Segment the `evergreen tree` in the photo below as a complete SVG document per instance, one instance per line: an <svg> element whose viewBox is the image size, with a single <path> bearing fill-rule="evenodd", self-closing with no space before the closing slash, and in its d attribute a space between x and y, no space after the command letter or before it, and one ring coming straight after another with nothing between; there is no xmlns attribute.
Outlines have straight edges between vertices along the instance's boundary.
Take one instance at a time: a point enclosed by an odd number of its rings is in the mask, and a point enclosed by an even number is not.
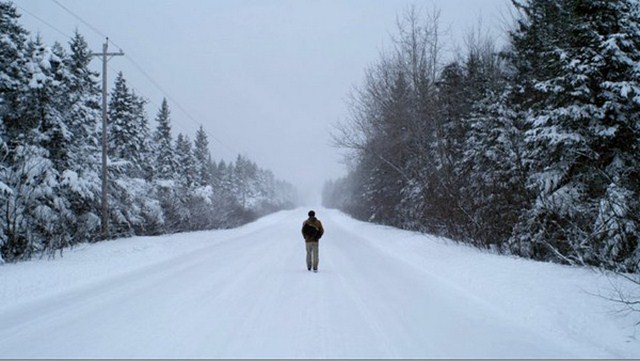
<svg viewBox="0 0 640 361"><path fill-rule="evenodd" d="M0 119L4 125L4 136L6 141L13 143L19 143L19 135L24 133L24 128L19 119L18 110L23 93L27 84L26 65L28 61L27 48L27 32L18 22L19 16L14 5L9 2L0 2Z"/></svg>
<svg viewBox="0 0 640 361"><path fill-rule="evenodd" d="M130 90L121 71L115 81L115 85L110 97L109 108L109 153L115 165L121 168L125 167L127 176L150 179L152 171L149 159L151 148L149 143L150 137L146 112L144 108L146 101Z"/></svg>
<svg viewBox="0 0 640 361"><path fill-rule="evenodd" d="M254 205L253 202L256 191L254 186L254 182L257 176L257 166L248 159L240 155L238 155L236 159L235 166L233 173L236 190L235 194L239 202L243 209L249 209Z"/></svg>
<svg viewBox="0 0 640 361"><path fill-rule="evenodd" d="M214 180L214 188L217 194L225 194L230 195L232 191L233 187L233 165L232 163L228 165L224 160L220 160L216 168L216 172Z"/></svg>
<svg viewBox="0 0 640 361"><path fill-rule="evenodd" d="M180 133L177 137L175 146L178 166L178 173L175 192L176 212L176 229L180 231L190 229L193 225L192 221L197 217L193 206L194 202L194 194L196 174L194 156L193 158L192 144L189 137Z"/></svg>
<svg viewBox="0 0 640 361"><path fill-rule="evenodd" d="M59 194L59 171L66 161L67 151L63 143L68 134L61 112L62 80L62 72L61 59L53 53L52 49L43 45L39 37L24 46L24 77L5 83L13 85L13 90L3 94L3 101L11 99L16 102L6 104L3 122L12 141L5 150L6 166L3 166L1 177L5 192L2 199L3 217L3 238L0 250L3 259L10 261L29 258L32 254L64 246L69 244L69 236L64 229L66 220L71 218L68 202Z"/></svg>
<svg viewBox="0 0 640 361"><path fill-rule="evenodd" d="M196 171L196 183L203 186L211 184L211 175L213 170L212 168L214 165L211 159L208 138L203 126L201 124L196 134L194 152L194 156Z"/></svg>
<svg viewBox="0 0 640 361"><path fill-rule="evenodd" d="M538 249L539 253L529 255L538 258L551 258L570 263L597 264L601 256L611 263L633 268L637 263L638 224L636 215L639 185L638 180L638 129L634 124L638 111L638 73L635 69L640 57L637 1L581 1L557 0L553 1L529 1L519 5L524 15L518 29L511 34L514 47L515 66L521 76L517 85L532 95L521 99L519 105L530 109L525 118L527 123L527 156L533 162L528 185L538 196L517 227L512 243L516 250ZM598 250L612 250L600 255ZM621 198L632 200L620 203Z"/></svg>
<svg viewBox="0 0 640 361"><path fill-rule="evenodd" d="M468 95L465 68L456 61L445 66L439 76L439 80L436 86L438 100L436 109L436 115L433 119L433 139L428 149L431 169L430 184L431 194L427 209L431 211L426 215L431 224L430 228L450 236L458 238L462 235L461 225L467 221L460 211L463 198L460 192L462 180L459 176L457 167L462 159L463 144L466 138L466 130L463 121L468 115L473 98Z"/></svg>
<svg viewBox="0 0 640 361"><path fill-rule="evenodd" d="M133 117L134 121L133 126L133 133L134 137L131 141L137 145L135 151L131 156L134 167L134 176L150 181L155 173L152 160L153 154L153 148L151 142L151 132L149 126L148 117L145 108L147 100L132 91L133 109Z"/></svg>
<svg viewBox="0 0 640 361"><path fill-rule="evenodd" d="M581 9L583 12L599 11L595 14L588 14L595 29L588 40L600 40L591 51L602 56L602 60L588 59L594 62L595 74L606 74L605 81L600 84L595 103L601 107L601 118L599 122L589 123L590 129L596 136L593 147L597 152L595 169L605 173L599 191L606 189L603 194L598 194L598 210L592 234L596 245L597 258L608 267L617 270L638 272L640 257L639 253L640 233L640 127L638 121L640 114L640 72L637 65L640 61L640 3L632 1L614 1L601 4L594 4ZM587 60L586 54L580 54L581 58Z"/></svg>
<svg viewBox="0 0 640 361"><path fill-rule="evenodd" d="M118 73L109 103L109 154L110 160L109 171L110 175L109 190L111 210L111 221L112 229L109 233L115 236L128 236L134 234L158 233L158 227L163 223L159 203L149 196L155 194L150 182L153 175L152 149L150 143L150 135L146 112L144 108L146 101L128 88L123 73ZM146 226L150 224L154 225L149 231Z"/></svg>
<svg viewBox="0 0 640 361"><path fill-rule="evenodd" d="M468 130L464 156L460 166L460 173L464 178L464 187L462 191L467 202L466 208L472 217L467 228L470 236L477 245L484 247L495 247L499 250L504 250L504 244L511 236L513 228L529 201L529 194L525 187L527 176L527 164L523 158L524 150L524 126L521 118L512 110L507 101L509 90L504 91L496 89L486 95L485 99L475 105L474 110L467 121Z"/></svg>
<svg viewBox="0 0 640 361"><path fill-rule="evenodd" d="M108 128L109 146L109 156L112 162L117 162L123 160L130 160L131 156L136 150L136 144L131 144L135 136L133 125L134 121L134 111L133 98L122 72L118 72L114 87L110 95L108 108L109 114L109 124Z"/></svg>
<svg viewBox="0 0 640 361"><path fill-rule="evenodd" d="M194 186L197 177L194 158L192 148L192 144L189 137L180 133L176 140L176 154L178 161L178 177L180 184L188 188Z"/></svg>
<svg viewBox="0 0 640 361"><path fill-rule="evenodd" d="M31 109L37 110L40 114L34 114L35 117L40 117L38 128L40 135L40 144L47 150L56 170L61 173L69 167L70 156L69 143L73 136L65 113L68 108L66 85L68 81L69 75L63 62L67 56L60 43L55 43L52 49L42 44L41 39L37 38L34 47L33 61L27 66L31 69L38 69L31 76L31 82L34 94L33 100L30 104ZM38 83L34 88L34 80Z"/></svg>
<svg viewBox="0 0 640 361"><path fill-rule="evenodd" d="M158 124L154 137L156 148L156 176L162 179L173 179L176 174L176 156L173 148L170 121L170 112L166 98L165 98L157 115L156 120Z"/></svg>
<svg viewBox="0 0 640 361"><path fill-rule="evenodd" d="M97 173L101 171L98 166L100 149L97 131L101 122L101 106L100 102L101 94L97 79L98 74L88 68L92 58L91 53L83 36L76 31L69 44L71 53L64 59L69 77L66 81L65 93L67 101L65 107L66 111L65 118L69 129L72 134L68 142L70 168L75 171L87 173L88 177L94 177L90 173Z"/></svg>
<svg viewBox="0 0 640 361"><path fill-rule="evenodd" d="M68 152L66 165L61 174L61 187L60 192L69 203L74 219L66 224L66 230L75 242L95 239L96 231L99 225L99 201L101 186L100 175L101 171L100 160L100 151L97 132L100 119L100 90L97 79L97 74L88 68L92 57L91 52L83 36L76 31L69 44L70 51L69 55L62 58L66 70L64 74L64 89L62 97L64 121L69 135L65 141Z"/></svg>

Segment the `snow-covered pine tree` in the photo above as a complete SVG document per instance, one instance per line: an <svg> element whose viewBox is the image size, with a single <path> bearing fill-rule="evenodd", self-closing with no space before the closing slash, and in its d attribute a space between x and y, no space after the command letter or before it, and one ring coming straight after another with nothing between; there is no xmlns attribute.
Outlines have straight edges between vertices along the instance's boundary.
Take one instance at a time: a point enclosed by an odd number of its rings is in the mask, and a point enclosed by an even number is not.
<svg viewBox="0 0 640 361"><path fill-rule="evenodd" d="M175 178L177 169L176 156L173 146L173 141L171 133L170 116L170 112L166 97L163 101L156 117L157 127L154 134L155 148L155 158L156 162L155 177L165 180L171 180Z"/></svg>
<svg viewBox="0 0 640 361"><path fill-rule="evenodd" d="M176 231L183 231L191 228L191 220L193 216L190 206L192 202L193 192L195 185L196 174L194 156L193 158L192 144L188 136L179 133L176 139L175 144L177 163L177 168L178 172L175 187L175 201L174 205L175 209L174 219L172 221Z"/></svg>
<svg viewBox="0 0 640 361"><path fill-rule="evenodd" d="M121 168L124 166L123 162L130 162L131 155L135 152L136 145L130 144L135 137L134 135L133 120L134 115L132 94L127 85L123 73L119 72L115 81L114 86L109 97L108 114L109 121L108 128L109 147L110 169L115 165Z"/></svg>
<svg viewBox="0 0 640 361"><path fill-rule="evenodd" d="M112 232L112 236L124 236L139 234L157 233L159 226L163 224L162 211L153 187L150 181L154 173L149 130L146 112L144 108L146 101L130 90L121 71L116 78L109 102L109 174L110 179L109 188Z"/></svg>
<svg viewBox="0 0 640 361"><path fill-rule="evenodd" d="M178 213L180 212L181 204L176 187L178 174L178 167L176 154L171 133L170 116L170 112L166 98L163 101L156 117L157 126L153 136L154 142L153 148L155 165L154 182L158 200L163 212L164 226L164 231L173 231L179 221Z"/></svg>
<svg viewBox="0 0 640 361"><path fill-rule="evenodd" d="M136 146L129 144L133 138L133 98L121 71L117 76L109 98L108 111L108 164L107 168L109 175L109 193L110 229L109 233L113 237L134 235L134 224L138 222L137 212L131 213L128 205L133 204L133 198L129 193L133 188L129 177L131 165L130 155Z"/></svg>
<svg viewBox="0 0 640 361"><path fill-rule="evenodd" d="M595 168L601 172L597 196L598 210L592 234L596 244L597 257L606 267L622 271L640 272L640 120L640 45L640 4L636 1L620 1L603 2L598 4L588 4L579 10L587 13L593 31L585 33L586 53L578 53L580 61L586 64L590 60L595 68L592 74L607 74L601 83L596 81L595 104L600 107L600 119L589 123L590 130L595 136L592 147L596 150ZM590 51L593 57L587 57Z"/></svg>
<svg viewBox="0 0 640 361"><path fill-rule="evenodd" d="M69 77L68 70L64 63L68 55L60 44L56 42L50 49L42 44L37 46L39 54L35 55L34 66L36 62L40 65L40 72L31 78L46 77L50 79L50 83L44 83L37 89L39 101L46 105L47 110L43 110L43 115L40 121L39 130L42 134L41 145L49 151L49 156L55 166L56 170L60 173L69 167L70 152L68 143L73 137L66 112L68 105L66 94L66 87Z"/></svg>
<svg viewBox="0 0 640 361"><path fill-rule="evenodd" d="M227 228L235 224L231 218L239 207L239 206L233 193L233 168L232 164L228 165L224 160L220 160L216 167L216 172L212 175L213 193L213 203L214 207L213 211L212 220L214 227Z"/></svg>
<svg viewBox="0 0 640 361"><path fill-rule="evenodd" d="M208 137L202 125L201 125L197 131L194 145L194 157L196 172L196 183L201 186L211 185L212 166L213 164L211 160Z"/></svg>
<svg viewBox="0 0 640 361"><path fill-rule="evenodd" d="M145 107L148 101L141 96L132 91L133 113L133 117L134 141L137 145L136 150L132 155L132 160L134 167L134 171L133 176L149 181L152 179L155 172L153 158L153 147L151 141L152 137L147 114Z"/></svg>
<svg viewBox="0 0 640 361"><path fill-rule="evenodd" d="M8 135L12 136L6 156L7 167L3 169L2 180L12 190L3 201L3 227L6 238L3 242L3 258L9 260L25 259L38 252L57 249L70 244L70 236L63 225L72 217L68 202L59 192L59 170L65 166L68 152L64 139L70 138L62 113L64 95L62 83L65 69L62 64L62 59L42 43L38 36L36 39L27 42L24 55L25 60L23 76L20 83L16 81L13 96L14 101L10 115L5 113L4 122L9 121ZM64 55L61 47L57 46L60 56Z"/></svg>
<svg viewBox="0 0 640 361"><path fill-rule="evenodd" d="M192 223L195 229L207 229L215 226L214 218L215 210L219 205L214 203L214 188L212 180L215 170L215 164L212 162L207 135L201 124L196 134L194 143L193 154L195 173L194 188L192 192L192 208L194 211L194 216L192 219Z"/></svg>
<svg viewBox="0 0 640 361"><path fill-rule="evenodd" d="M0 262L9 261L28 257L30 246L27 231L27 223L22 211L23 204L30 202L23 195L27 186L31 185L30 178L24 175L28 171L20 172L20 167L24 168L26 160L21 154L30 153L19 146L24 137L24 133L29 128L22 125L20 112L21 108L20 103L27 89L26 63L30 60L27 51L27 32L18 22L19 16L13 3L2 1L0 5L0 129L1 133L0 150L0 198L1 216L0 221L2 233L0 237Z"/></svg>
<svg viewBox="0 0 640 361"><path fill-rule="evenodd" d="M247 209L252 199L252 195L251 182L252 178L255 174L256 169L252 165L250 160L239 154L236 159L233 173L234 177L235 195L238 202L242 207L243 209Z"/></svg>
<svg viewBox="0 0 640 361"><path fill-rule="evenodd" d="M509 84L504 58L499 55L492 40L487 38L480 39L471 34L465 62L465 88L462 97L468 100L469 109L465 112L463 126L465 133L462 159L456 163L456 173L460 186L460 201L468 219L464 219L465 237L477 246L504 250L503 245L510 238L512 230L524 208L527 200L524 184L527 176L522 157L524 150L524 139L523 122L516 112L512 110L509 101L515 93Z"/></svg>
<svg viewBox="0 0 640 361"><path fill-rule="evenodd" d="M602 264L634 270L638 263L638 165L638 142L640 138L637 123L639 106L638 65L640 58L640 38L638 28L638 2L625 0L602 1L598 0L575 1L565 0L543 1L529 0L518 5L523 15L518 28L511 33L516 68L519 74L518 86L526 93L519 105L530 110L527 114L527 157L533 161L528 185L538 196L523 216L511 241L516 250L538 249L539 253L525 255L582 264Z"/></svg>
<svg viewBox="0 0 640 361"><path fill-rule="evenodd" d="M180 133L177 138L175 144L176 152L176 156L178 160L178 179L181 185L187 188L189 188L193 186L197 177L195 165L195 161L192 148L192 143L188 136Z"/></svg>
<svg viewBox="0 0 640 361"><path fill-rule="evenodd" d="M468 91L467 76L467 69L457 62L453 62L444 66L439 76L436 88L437 92L436 114L432 119L433 139L428 149L430 168L431 191L425 206L430 211L427 217L431 229L450 237L461 238L464 234L463 229L468 220L461 203L465 201L461 193L463 180L458 173L458 165L462 159L463 146L466 135L466 129L463 121L468 115L470 107L477 95Z"/></svg>
<svg viewBox="0 0 640 361"><path fill-rule="evenodd" d="M214 188L222 188L222 185L224 174L228 173L227 172L227 165L223 158L216 164L215 168L215 172L212 175L212 183L214 186Z"/></svg>
<svg viewBox="0 0 640 361"><path fill-rule="evenodd" d="M129 89L121 71L116 78L114 87L111 93L109 105L109 153L112 163L119 167L126 166L126 174L132 177L149 179L153 171L150 167L153 162L150 162L151 151L150 140L150 132L146 112L144 108L146 101Z"/></svg>
<svg viewBox="0 0 640 361"><path fill-rule="evenodd" d="M20 133L17 113L18 103L22 95L22 90L26 83L25 65L27 61L26 49L27 37L27 32L18 22L19 16L14 5L3 0L0 4L0 197L2 209L5 210L5 199L12 193L12 189L5 183L6 179L4 177L10 165L9 160L11 149L17 142L16 136ZM0 248L6 241L6 235L0 235ZM3 224L7 221L3 218ZM2 254L0 253L0 263Z"/></svg>
<svg viewBox="0 0 640 361"><path fill-rule="evenodd" d="M1 247L2 259L6 261L24 260L41 251L50 249L52 243L59 244L58 234L64 238L65 234L55 233L56 222L63 225L60 221L61 210L65 210L67 205L54 203L58 199L54 192L57 185L56 174L52 163L48 158L48 153L43 148L33 145L25 144L14 147L8 160L10 164L2 172L1 177L5 187L2 198L2 211L3 239Z"/></svg>
<svg viewBox="0 0 640 361"><path fill-rule="evenodd" d="M507 100L510 93L507 85L503 83L507 90L495 89L486 94L486 98L476 104L467 122L468 127L464 158L459 167L464 179L463 195L472 218L468 235L477 245L489 248L494 247L498 250L504 250L504 245L511 236L513 228L528 203L529 199L525 186L527 177L526 164L523 159L524 147L524 127L521 117L511 109Z"/></svg>
<svg viewBox="0 0 640 361"><path fill-rule="evenodd" d="M17 114L20 99L26 83L26 64L28 60L27 49L27 36L28 32L18 23L19 16L14 5L10 2L1 1L0 7L0 117L5 127L3 135L7 140L11 139L17 142L16 135L23 133Z"/></svg>
<svg viewBox="0 0 640 361"><path fill-rule="evenodd" d="M99 214L101 183L100 175L101 171L100 150L98 139L98 129L100 121L100 89L98 85L98 74L88 68L92 58L91 53L83 36L76 30L73 37L69 43L70 53L64 60L67 71L67 77L64 83L65 87L65 100L64 117L71 138L67 140L68 158L68 167L62 171L61 190L65 195L75 216L75 220L66 226L75 242L87 240L95 240L99 223Z"/></svg>
<svg viewBox="0 0 640 361"><path fill-rule="evenodd" d="M92 182L95 174L99 174L101 170L99 165L100 151L98 136L98 131L101 121L100 88L98 84L98 74L88 68L92 58L92 56L84 37L76 31L69 43L70 55L64 59L67 70L68 76L65 82L65 89L67 101L65 116L69 130L73 135L68 141L70 170L85 173L87 182Z"/></svg>

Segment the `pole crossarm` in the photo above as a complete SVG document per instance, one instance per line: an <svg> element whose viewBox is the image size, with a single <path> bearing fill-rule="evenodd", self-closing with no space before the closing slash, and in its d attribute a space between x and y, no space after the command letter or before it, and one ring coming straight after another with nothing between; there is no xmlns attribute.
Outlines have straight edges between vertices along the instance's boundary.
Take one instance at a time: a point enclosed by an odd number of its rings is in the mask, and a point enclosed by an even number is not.
<svg viewBox="0 0 640 361"><path fill-rule="evenodd" d="M121 56L126 55L121 51L116 53L111 52L105 53L92 53L89 55L94 56L111 56L109 57L117 56Z"/></svg>
<svg viewBox="0 0 640 361"><path fill-rule="evenodd" d="M121 49L119 52L108 52L108 39L107 37L103 47L103 51L100 53L92 52L90 56L101 56L103 65L102 74L103 85L102 86L102 170L102 181L101 228L104 239L109 239L109 230L108 223L109 219L108 214L108 194L107 161L108 146L107 127L107 73L107 63L113 56L123 56L124 54Z"/></svg>

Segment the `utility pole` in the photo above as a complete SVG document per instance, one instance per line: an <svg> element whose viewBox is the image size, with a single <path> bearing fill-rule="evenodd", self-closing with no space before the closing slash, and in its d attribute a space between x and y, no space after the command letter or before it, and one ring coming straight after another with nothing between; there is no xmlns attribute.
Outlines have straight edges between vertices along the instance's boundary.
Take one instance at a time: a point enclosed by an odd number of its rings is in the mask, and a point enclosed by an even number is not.
<svg viewBox="0 0 640 361"><path fill-rule="evenodd" d="M107 52L108 48L108 37L106 39L101 53L92 53L91 56L101 56L103 64L102 75L102 159L102 193L101 216L101 228L104 239L108 239L109 235L109 229L108 224L109 220L108 213L108 194L107 190L108 186L107 179L107 154L108 150L107 123L107 63L110 58L114 56L123 56L124 54L121 49L118 53L111 53Z"/></svg>

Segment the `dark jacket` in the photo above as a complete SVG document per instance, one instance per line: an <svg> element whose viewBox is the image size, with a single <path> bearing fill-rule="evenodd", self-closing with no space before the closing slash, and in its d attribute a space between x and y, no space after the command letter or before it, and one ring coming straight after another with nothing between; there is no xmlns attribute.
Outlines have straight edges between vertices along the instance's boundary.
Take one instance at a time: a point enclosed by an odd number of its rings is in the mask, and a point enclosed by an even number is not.
<svg viewBox="0 0 640 361"><path fill-rule="evenodd" d="M305 225L310 225L318 229L318 233L315 237L311 237L307 235L305 235L304 230L302 233L305 240L305 242L318 242L318 241L322 236L324 234L324 230L322 224L317 218L313 217L309 217L308 219L303 222L303 224L302 228L304 229Z"/></svg>

